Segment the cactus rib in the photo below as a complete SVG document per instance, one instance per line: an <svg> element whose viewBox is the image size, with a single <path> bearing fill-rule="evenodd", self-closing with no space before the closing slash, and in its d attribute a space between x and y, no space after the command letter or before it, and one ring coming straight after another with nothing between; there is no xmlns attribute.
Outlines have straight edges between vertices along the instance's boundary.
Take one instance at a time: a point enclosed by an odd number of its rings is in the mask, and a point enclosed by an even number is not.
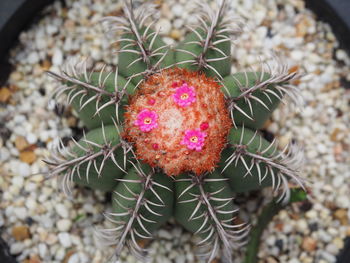
<svg viewBox="0 0 350 263"><path fill-rule="evenodd" d="M235 127L240 126L244 123L247 127L254 128L260 128L280 102L286 103L283 99L284 95L288 96L296 106L300 106L302 102L299 90L291 83L302 76L298 71L290 71L287 65L278 56L274 56L272 63L261 63L260 71L256 72L248 72L236 73L227 77L222 81L223 89L228 96L228 107L231 113L232 120Z"/></svg>
<svg viewBox="0 0 350 263"><path fill-rule="evenodd" d="M116 244L115 257L119 258L121 251L126 243L135 256L140 260L144 260L146 255L145 253L147 250L141 247L138 243L138 239L148 239L152 238L152 232L163 224L169 217L172 211L173 202L172 195L168 193L172 191L172 179L161 174L156 174L154 169L149 170L146 166L146 170L138 164L132 164L134 166L124 178L118 179L119 183L114 192L113 199L113 211L107 214L105 218L118 225L111 229L100 230L99 235L101 239L109 244Z"/></svg>
<svg viewBox="0 0 350 263"><path fill-rule="evenodd" d="M243 177L250 175L251 176L257 176L260 184L270 175L272 186L275 192L282 189L282 193L280 196L279 201L289 198L289 192L288 179L292 179L301 187L303 187L303 181L300 177L300 167L302 162L303 156L302 152L293 145L286 145L282 151L277 152L276 142L275 140L269 144L266 143L261 136L257 135L257 131L254 132L243 127L232 131L230 135L230 143L229 148L233 150L230 156L225 161L226 165L224 167L222 172L225 172L226 169L233 164L237 167L238 162L242 163L245 169L245 173ZM255 169L253 174L252 169Z"/></svg>
<svg viewBox="0 0 350 263"><path fill-rule="evenodd" d="M126 173L126 157L130 150L130 146L127 147L125 142L118 136L118 126L105 126L103 124L101 130L94 130L86 135L85 132L82 139L78 142L73 138L72 139L74 146L72 149L68 149L60 139L49 159L43 161L53 168L48 171L49 179L63 173L62 181L61 184L63 192L68 195L71 195L71 185L73 181L81 182L93 186L92 182L89 182L94 173L97 178L104 177L111 177L111 174L107 174L104 170L107 165L109 167L114 166L114 175L115 179L111 178L110 180L114 180L119 177L118 172ZM96 134L102 132L102 137L100 136L99 141L92 137ZM120 158L123 154L124 164L120 164ZM85 177L82 176L81 172L85 172ZM108 190L108 186L104 186L102 190L103 190L107 187ZM107 172L111 172L110 167Z"/></svg>
<svg viewBox="0 0 350 263"><path fill-rule="evenodd" d="M169 58L169 46L162 41L159 36L159 30L153 31L151 28L155 22L154 21L146 25L146 20L156 12L155 5L154 4L146 3L141 4L138 8L134 8L131 0L130 4L126 3L123 8L125 17L106 17L101 20L106 23L111 33L119 30L123 32L122 38L118 39L116 42L120 44L121 48L116 52L120 54L119 59L120 59L121 71L127 78L131 78L134 84L137 86L142 82L142 77L146 77L160 71L160 65L165 66L171 66L172 62L171 55Z"/></svg>
<svg viewBox="0 0 350 263"><path fill-rule="evenodd" d="M230 52L232 36L237 36L241 31L240 26L236 29L229 27L233 24L233 20L227 13L227 4L225 0L218 2L218 8L215 12L205 1L205 3L197 1L198 6L200 10L200 14L198 18L201 23L199 27L195 29L190 26L186 26L192 33L187 36L182 46L176 49L177 53L177 64L181 67L189 67L196 70L205 71L208 75L217 77L221 79L230 73Z"/></svg>
<svg viewBox="0 0 350 263"><path fill-rule="evenodd" d="M111 114L114 113L118 123L120 123L119 116L121 115L120 108L122 104L126 103L127 97L133 92L134 88L130 81L132 80L126 80L118 74L118 67L116 67L115 72L105 72L105 64L99 72L95 72L92 69L88 74L87 59L76 63L71 62L66 64L66 70L63 70L60 74L48 71L47 73L52 77L63 83L52 95L57 98L64 94L66 94L68 104L72 104L74 109L76 110L88 128L96 128L96 124L101 122L101 121L107 124L112 124Z"/></svg>
<svg viewBox="0 0 350 263"><path fill-rule="evenodd" d="M244 224L238 225L233 224L234 216L238 210L233 207L233 199L231 191L227 183L227 178L223 178L214 173L214 174L198 176L190 175L182 175L179 179L175 179L177 200L175 214L175 218L188 230L201 237L201 241L197 244L199 251L198 256L205 259L209 262L214 259L220 249L222 249L226 258L230 258L232 253L232 249L237 247L243 244L249 226Z"/></svg>

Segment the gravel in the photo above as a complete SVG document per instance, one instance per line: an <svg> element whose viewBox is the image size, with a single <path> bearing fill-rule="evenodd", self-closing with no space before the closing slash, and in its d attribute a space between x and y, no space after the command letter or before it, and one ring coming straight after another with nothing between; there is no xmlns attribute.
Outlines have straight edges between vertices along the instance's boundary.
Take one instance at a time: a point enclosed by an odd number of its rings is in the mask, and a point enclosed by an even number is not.
<svg viewBox="0 0 350 263"><path fill-rule="evenodd" d="M1 125L0 142L0 190L3 194L0 200L0 225L5 230L0 234L10 243L10 252L21 262L66 262L105 262L105 258L113 252L113 248L101 248L94 236L94 227L106 227L108 223L101 216L106 209L106 196L100 192L77 188L73 190L73 199L68 199L57 189L57 180L44 180L42 173L48 170L41 160L48 155L50 147L58 137L70 137L73 133L72 128L77 121L69 108L61 112L49 101L49 95L57 85L43 71L48 70L56 71L65 59L81 55L113 65L117 65L117 57L111 54L110 41L105 38L102 27L96 22L102 17L118 11L122 3L109 0L67 0L65 7L58 1L44 11L42 19L20 35L19 44L11 50L11 59L14 69L0 96L0 123L4 124L5 130ZM310 182L309 204L296 205L278 214L265 232L259 254L260 262L318 263L335 262L335 257L343 246L343 239L350 234L350 184L350 102L350 58L339 45L329 26L315 19L314 14L305 8L302 0L231 0L232 8L245 24L245 31L237 40L233 52L233 71L243 70L259 62L258 58L265 55L273 49L287 57L291 66L298 65L305 76L298 86L304 98L303 112L283 106L274 112L272 120L264 127L279 139L281 147L291 139L303 147L305 152L305 162L304 175ZM151 244L153 262L195 262L193 245L196 239L184 230L170 222L158 232L159 239ZM157 24L165 41L171 44L182 40L186 32L184 25L196 22L194 6L188 1L160 1L161 18ZM254 223L261 204L268 201L256 195L245 196L240 215L242 219L249 219ZM29 227L29 237L21 241L16 241L11 231L18 223ZM127 262L137 262L124 250L121 259ZM241 262L240 253L237 253L236 263ZM3 135L2 130L11 132Z"/></svg>

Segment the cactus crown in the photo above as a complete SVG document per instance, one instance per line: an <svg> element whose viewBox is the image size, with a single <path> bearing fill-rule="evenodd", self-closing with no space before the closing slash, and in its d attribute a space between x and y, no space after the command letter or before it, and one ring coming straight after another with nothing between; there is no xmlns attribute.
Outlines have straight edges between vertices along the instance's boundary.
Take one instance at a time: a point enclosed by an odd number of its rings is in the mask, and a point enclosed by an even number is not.
<svg viewBox="0 0 350 263"><path fill-rule="evenodd" d="M188 26L190 32L176 48L169 47L161 39L158 32L152 29L153 23L148 19L156 9L153 4L143 4L135 9L132 2L124 4L124 17L109 17L102 19L111 33L122 31L121 36L117 41L119 56L119 64L115 70L108 71L108 65L98 70L90 65L86 59L78 63L70 62L60 74L48 72L62 84L55 90L54 99L64 97L78 114L88 131L79 141L72 139L73 146L67 149L61 140L56 150L46 162L50 167L48 177L60 175L64 192L69 193L72 182L106 191L113 191L113 210L106 217L115 224L114 228L100 231L99 236L109 244L116 244L116 258L125 246L140 259L145 259L145 249L140 246L138 240L151 238L153 232L172 216L186 229L200 236L199 248L200 256L211 262L221 249L225 257L231 261L233 249L245 243L249 226L245 224L236 225L234 221L236 210L233 203L233 194L271 186L281 200L288 199L290 180L302 185L299 175L300 154L293 144L278 152L276 142L269 143L258 132L272 112L285 97L290 97L295 102L299 101L299 92L291 83L301 76L276 57L274 65L263 63L257 71L231 73L231 43L241 30L227 15L227 4L224 0L219 2L216 11L204 3L199 3L199 25L194 28Z"/></svg>

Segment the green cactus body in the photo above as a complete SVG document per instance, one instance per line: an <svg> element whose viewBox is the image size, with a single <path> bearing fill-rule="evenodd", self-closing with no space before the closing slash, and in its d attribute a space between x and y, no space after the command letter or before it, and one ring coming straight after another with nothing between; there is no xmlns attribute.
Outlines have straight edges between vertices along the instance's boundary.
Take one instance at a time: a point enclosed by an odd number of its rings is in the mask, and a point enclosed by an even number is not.
<svg viewBox="0 0 350 263"><path fill-rule="evenodd" d="M232 250L244 243L248 228L245 224L235 225L236 210L233 201L235 194L270 186L275 194L285 199L290 196L289 185L292 181L302 186L299 167L300 156L293 145L278 152L274 142L270 144L258 132L285 95L297 101L298 91L291 83L301 76L277 60L278 67L263 66L256 72L235 73L231 76L231 40L238 34L227 12L227 3L223 0L216 10L205 4L199 5L202 12L201 24L196 26L177 47L168 47L147 21L154 9L154 5L142 4L137 9L125 2L124 17L110 17L103 20L113 32L123 30L120 40L119 65L114 73L101 72L70 66L71 71L60 74L50 72L51 76L63 83L55 92L56 97L65 94L89 132L69 150L61 142L50 159L45 161L50 167L49 176L63 176L63 190L69 194L69 186L72 181L85 186L106 191L113 191L112 212L105 217L116 226L99 232L100 237L109 244L115 244L117 260L125 247L139 259L145 260L145 249L139 245L139 239L153 238L153 233L172 216L185 228L200 237L199 245L206 261L210 262L218 255L222 255L227 262L232 262Z"/></svg>
<svg viewBox="0 0 350 263"><path fill-rule="evenodd" d="M128 52L127 50L132 50L138 52L142 52L138 44L136 36L130 33L124 34L121 39L129 39L126 41L120 41L121 51L122 51L119 56L119 61L120 73L124 76L128 78L132 77L132 81L136 86L144 77L141 73L145 72L145 73L153 67L156 67L160 60L159 66L163 68L167 67L174 64L174 52L171 50L167 50L167 46L163 41L152 29L148 29L145 37L142 37L142 46L147 53L153 52L158 55L151 57L145 61L144 59L140 59L140 55L132 52ZM142 35L145 33L146 28L142 28L139 33ZM135 42L134 46L130 47L130 41ZM166 50L166 54L162 53ZM161 57L165 54L164 58ZM138 75L134 77L133 75Z"/></svg>
<svg viewBox="0 0 350 263"><path fill-rule="evenodd" d="M214 219L210 213L208 205L201 199L203 195L208 195L209 193L213 193L213 199L208 199L212 207L218 207L225 213L217 213L215 214L218 220L222 221L229 220L233 218L234 211L232 199L233 194L227 182L222 180L222 176L216 173L212 173L205 178L211 181L205 182L199 187L193 184L191 177L187 175L178 176L178 180L175 184L176 193L175 214L174 214L177 221L185 228L189 231L195 233L199 233L204 239L209 232L200 233L206 230L212 225L215 225ZM181 181L184 179L191 179L187 181ZM221 199L224 201L217 201Z"/></svg>
<svg viewBox="0 0 350 263"><path fill-rule="evenodd" d="M81 89L76 90L72 96L73 100L72 100L71 104L74 110L78 113L79 119L81 119L86 127L89 129L93 129L101 126L101 122L106 125L113 124L113 120L112 117L116 115L115 103L109 105L101 110L96 114L96 100L91 100L93 96L97 93L88 89L86 95L82 98L83 94L75 96L73 95L85 88L80 85ZM103 73L93 72L87 84L100 87L99 83L103 83L103 90L111 94L115 93L115 82L120 90L126 85L126 94L132 94L135 88L133 84L128 82L124 77L118 76L116 81L115 73ZM123 119L124 107L127 103L128 97L124 95L121 99L121 101L118 113L121 120ZM99 100L98 108L102 107L102 106L110 101L111 97L107 95L102 95ZM81 106L85 104L86 105L81 110ZM79 80L84 81L83 77Z"/></svg>
<svg viewBox="0 0 350 263"><path fill-rule="evenodd" d="M244 97L235 102L240 109L245 113L243 115L241 111L237 110L233 113L233 118L237 126L243 126L254 129L260 129L270 117L272 113L278 106L283 96L273 85L267 85L262 88L274 93L264 93L260 88L251 94L259 100L251 99L251 107L253 112L251 113L249 104L246 101ZM235 98L240 96L244 92L255 86L264 82L271 78L271 75L267 73L255 72L247 72L243 73L236 73L230 76L224 77L223 84L226 88L224 91L228 91L230 97ZM263 101L264 106L257 100ZM279 96L279 98L275 96Z"/></svg>
<svg viewBox="0 0 350 263"><path fill-rule="evenodd" d="M238 160L237 164L235 161L229 166L225 169L223 173L225 177L229 178L229 183L231 188L234 192L239 193L251 191L260 189L264 187L271 186L272 182L271 180L270 173L265 174L266 165L262 162L259 167L263 176L259 178L257 165L250 170L250 173L247 173L247 169L242 161ZM270 143L264 139L261 135L254 135L255 131L240 128L236 130L232 130L229 136L229 143L236 145L246 145L246 150L252 153L256 153L260 149L265 149L269 147ZM230 155L233 153L233 149L226 149L223 151L222 158L224 160L228 160ZM272 154L272 153L276 151L275 146L273 146L263 155L268 156ZM246 164L250 165L252 158L245 155L244 159ZM220 166L225 167L226 163L222 163ZM242 143L240 143L241 137L243 133ZM248 144L253 137L253 140Z"/></svg>
<svg viewBox="0 0 350 263"><path fill-rule="evenodd" d="M179 67L188 69L192 71L203 70L207 76L213 77L218 76L225 77L229 75L231 70L231 63L230 59L231 45L230 41L224 41L226 39L222 37L216 37L210 40L212 42L223 41L215 45L215 49L210 49L204 50L203 46L205 41L203 41L206 36L206 32L203 31L203 29L198 28L194 30L196 31L187 35L183 42L179 45L178 50L175 54L177 63ZM206 63L211 67L203 68L198 64L202 59L210 61ZM195 62L187 62L187 61L197 60ZM216 61L214 60L219 58L220 60Z"/></svg>
<svg viewBox="0 0 350 263"><path fill-rule="evenodd" d="M154 174L149 182L146 178L141 178L138 174L135 169L130 169L128 173L118 185L115 189L112 197L113 201L113 213L123 216L115 216L117 221L128 222L132 216L135 216L131 228L138 233L135 235L137 239L147 238L152 235L152 233L167 221L172 214L173 206L173 194L168 189L173 190L173 181L168 177L163 174ZM135 212L125 215L129 210ZM146 182L142 183L138 181L146 179ZM153 191L149 188L153 186ZM163 188L159 186L160 184Z"/></svg>
<svg viewBox="0 0 350 263"><path fill-rule="evenodd" d="M118 183L117 179L121 178L125 173L115 165L116 161L122 168L124 164L124 155L122 147L119 147L112 153L115 157L115 162L111 158L105 161L100 173L97 172L93 163L86 162L79 166L73 177L74 182L80 185L104 191L110 191L115 188ZM93 154L99 152L100 148L92 145L85 141L85 139L100 145L105 144L103 136L102 128L97 128L87 133L85 138L82 139L77 143L84 148L89 150ZM108 144L113 145L117 145L120 143L120 139L115 127L116 126L111 125L104 127L105 138ZM86 156L86 151L76 145L72 150L78 157ZM101 167L103 156L99 156L96 160L96 166Z"/></svg>

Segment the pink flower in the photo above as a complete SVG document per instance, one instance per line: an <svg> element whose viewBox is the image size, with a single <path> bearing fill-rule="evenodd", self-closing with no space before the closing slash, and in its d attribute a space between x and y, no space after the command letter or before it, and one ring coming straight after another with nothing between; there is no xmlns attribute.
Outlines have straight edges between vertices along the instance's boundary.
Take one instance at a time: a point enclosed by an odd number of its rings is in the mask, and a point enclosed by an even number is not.
<svg viewBox="0 0 350 263"><path fill-rule="evenodd" d="M200 131L200 129L197 129L193 130L187 130L186 129L185 134L181 142L179 143L182 145L186 145L188 149L199 151L201 151L204 145L205 136L206 138L207 134L204 132Z"/></svg>
<svg viewBox="0 0 350 263"><path fill-rule="evenodd" d="M192 86L188 86L188 84L187 83L183 83L180 87L176 88L174 95L173 93L173 98L174 100L179 106L184 107L191 105L194 101L195 103L196 97L195 88Z"/></svg>
<svg viewBox="0 0 350 263"><path fill-rule="evenodd" d="M147 109L143 109L137 116L137 120L134 121L134 125L139 126L140 130L144 132L148 132L153 129L159 126L157 122L158 116L156 112L155 111L151 111Z"/></svg>

